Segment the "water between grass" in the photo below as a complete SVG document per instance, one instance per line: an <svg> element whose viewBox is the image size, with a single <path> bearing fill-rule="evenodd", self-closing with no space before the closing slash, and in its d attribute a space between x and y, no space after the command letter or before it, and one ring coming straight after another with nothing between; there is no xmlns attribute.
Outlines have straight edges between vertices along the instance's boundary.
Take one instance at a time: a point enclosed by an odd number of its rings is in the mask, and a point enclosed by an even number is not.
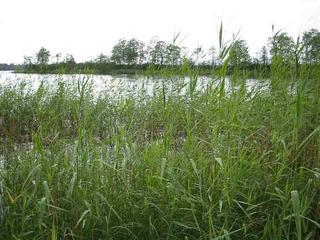
<svg viewBox="0 0 320 240"><path fill-rule="evenodd" d="M0 87L9 86L15 86L22 83L25 83L27 89L31 89L35 91L38 89L42 82L48 85L52 88L56 88L60 82L67 82L76 87L79 82L83 82L88 80L93 91L96 96L105 92L112 93L116 97L117 96L133 95L143 92L150 96L155 92L164 87L170 92L177 92L180 94L186 94L188 86L190 82L190 77L175 76L171 76L167 78L158 76L126 75L95 75L73 74L75 75L67 74L60 75L54 74L21 74L10 71L0 71ZM209 84L218 85L222 80L206 76L197 76L196 91L202 91L206 89ZM245 79L245 85L249 92L250 91L259 88L259 89L268 90L269 80ZM226 78L226 88L229 89L235 87L232 81L228 78Z"/></svg>

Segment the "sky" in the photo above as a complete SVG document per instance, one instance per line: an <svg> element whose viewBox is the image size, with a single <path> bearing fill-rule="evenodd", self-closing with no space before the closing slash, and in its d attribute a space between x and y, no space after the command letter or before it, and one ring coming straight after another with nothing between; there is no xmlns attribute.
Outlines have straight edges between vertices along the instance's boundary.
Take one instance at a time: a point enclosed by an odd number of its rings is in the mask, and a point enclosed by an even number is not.
<svg viewBox="0 0 320 240"><path fill-rule="evenodd" d="M240 32L239 37L247 41L252 55L258 52L272 34L272 23L276 30L282 30L288 32L292 37L296 38L306 30L312 28L320 29L320 0L0 0L0 63L23 63L23 56L33 55L42 47L47 48L53 56L55 53L72 54L78 62L94 59L99 53L110 54L113 45L121 38L130 38L134 37L145 42L149 42L153 36L171 43L175 34L180 33L180 39L179 44L190 49L201 46L207 49L213 45L218 46L218 34L221 21L223 22L225 41L232 38L232 34Z"/></svg>

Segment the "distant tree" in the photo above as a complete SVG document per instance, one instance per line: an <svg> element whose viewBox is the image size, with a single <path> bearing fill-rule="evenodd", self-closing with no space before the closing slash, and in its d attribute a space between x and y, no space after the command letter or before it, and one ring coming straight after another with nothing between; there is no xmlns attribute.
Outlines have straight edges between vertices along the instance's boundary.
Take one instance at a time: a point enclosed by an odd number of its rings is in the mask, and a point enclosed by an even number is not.
<svg viewBox="0 0 320 240"><path fill-rule="evenodd" d="M192 54L192 59L193 61L196 65L202 63L206 55L206 54L204 50L201 46L197 46L199 47L195 48Z"/></svg>
<svg viewBox="0 0 320 240"><path fill-rule="evenodd" d="M250 63L251 59L248 48L247 43L245 40L236 40L230 49L229 56L230 54L230 66L235 67L233 66L245 67Z"/></svg>
<svg viewBox="0 0 320 240"><path fill-rule="evenodd" d="M128 41L127 42L125 46L125 52L124 50L125 56L125 63L129 65L135 64L139 62L139 58L141 58L140 53L141 55L140 51L141 45L139 41L133 38Z"/></svg>
<svg viewBox="0 0 320 240"><path fill-rule="evenodd" d="M269 38L270 52L272 59L276 57L280 60L281 58L284 63L293 63L294 59L294 49L295 47L293 39L285 32L283 33L278 33L273 36L274 37Z"/></svg>
<svg viewBox="0 0 320 240"><path fill-rule="evenodd" d="M69 69L72 69L76 67L76 62L74 56L71 54L67 54L64 59L63 62L67 65L65 66Z"/></svg>
<svg viewBox="0 0 320 240"><path fill-rule="evenodd" d="M144 42L140 41L138 47L138 63L141 64L145 62L147 58L147 54L146 45Z"/></svg>
<svg viewBox="0 0 320 240"><path fill-rule="evenodd" d="M1 71L14 70L18 67L20 67L20 65L11 64L1 63L0 64L0 69Z"/></svg>
<svg viewBox="0 0 320 240"><path fill-rule="evenodd" d="M126 62L126 51L127 41L124 39L120 39L116 45L115 44L112 50L111 60L115 62L117 64L125 64Z"/></svg>
<svg viewBox="0 0 320 240"><path fill-rule="evenodd" d="M64 62L70 64L76 64L76 62L73 55L71 54L67 54L64 59Z"/></svg>
<svg viewBox="0 0 320 240"><path fill-rule="evenodd" d="M61 53L56 53L55 55L56 63L58 64L60 61L61 57Z"/></svg>
<svg viewBox="0 0 320 240"><path fill-rule="evenodd" d="M165 58L165 63L169 65L176 65L180 64L181 60L181 48L178 46L174 44L168 44L166 45Z"/></svg>
<svg viewBox="0 0 320 240"><path fill-rule="evenodd" d="M117 44L113 47L112 52L111 60L115 62L117 64L124 64L129 65L136 64L140 63L140 64L144 62L146 57L145 47L144 43L133 38L128 41L124 39L120 39Z"/></svg>
<svg viewBox="0 0 320 240"><path fill-rule="evenodd" d="M32 64L33 62L33 57L31 56L24 56L24 60L23 64L27 66Z"/></svg>
<svg viewBox="0 0 320 240"><path fill-rule="evenodd" d="M48 64L50 55L50 52L46 49L43 47L41 47L41 48L37 54L36 56L37 60L38 63L43 65Z"/></svg>
<svg viewBox="0 0 320 240"><path fill-rule="evenodd" d="M156 41L155 43L150 46L149 47L150 62L153 64L156 64L161 65L165 64L167 48L167 43L166 43L163 41Z"/></svg>
<svg viewBox="0 0 320 240"><path fill-rule="evenodd" d="M97 63L104 63L109 62L109 57L108 56L103 54L102 52L101 55L100 53L94 61Z"/></svg>
<svg viewBox="0 0 320 240"><path fill-rule="evenodd" d="M259 62L264 65L267 65L269 62L268 51L266 46L263 46L260 52L259 57Z"/></svg>
<svg viewBox="0 0 320 240"><path fill-rule="evenodd" d="M254 53L256 54L256 57L252 57L251 62L254 64L259 64L260 62L260 53L258 52Z"/></svg>
<svg viewBox="0 0 320 240"><path fill-rule="evenodd" d="M320 33L319 31L315 29L312 29L303 33L302 41L303 47L304 45L303 57L302 57L304 62L312 64L315 63L319 63L320 61Z"/></svg>

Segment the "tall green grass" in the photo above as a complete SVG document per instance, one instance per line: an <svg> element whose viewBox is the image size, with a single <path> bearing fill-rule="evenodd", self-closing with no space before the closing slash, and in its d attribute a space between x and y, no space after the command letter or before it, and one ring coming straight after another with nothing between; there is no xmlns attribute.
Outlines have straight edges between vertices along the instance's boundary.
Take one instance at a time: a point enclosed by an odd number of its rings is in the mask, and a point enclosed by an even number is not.
<svg viewBox="0 0 320 240"><path fill-rule="evenodd" d="M217 239L319 239L320 200L320 178L319 161L320 155L319 74L311 74L307 69L301 69L298 79L283 78L283 71L274 62L271 83L268 90L256 88L250 91L245 85L245 80L235 80L228 86L223 65L216 81L208 82L205 91L198 91L198 73L184 65L181 70L191 78L187 86L181 81L172 81L175 90L170 90L167 83L173 77L170 71L164 74L164 83L149 97L142 88L135 97L128 95L120 97L105 91L95 98L89 79L82 79L76 87L58 78L58 87L52 90L44 81L35 93L23 84L0 88L0 128L1 154L4 166L0 170L1 183L0 194L0 239ZM221 44L221 54L225 54L225 65L228 61L228 45ZM180 94L184 88L186 93Z"/></svg>

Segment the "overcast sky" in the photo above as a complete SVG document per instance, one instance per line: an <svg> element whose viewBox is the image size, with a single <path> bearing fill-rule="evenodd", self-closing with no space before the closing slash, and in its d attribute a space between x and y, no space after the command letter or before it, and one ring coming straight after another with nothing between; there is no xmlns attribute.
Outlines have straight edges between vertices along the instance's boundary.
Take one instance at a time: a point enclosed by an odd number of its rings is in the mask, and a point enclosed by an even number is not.
<svg viewBox="0 0 320 240"><path fill-rule="evenodd" d="M23 55L32 55L42 46L50 50L52 54L59 52L73 54L77 62L92 59L102 52L108 54L119 38L135 38L148 42L154 35L170 43L175 33L181 32L182 45L191 48L201 46L208 48L212 45L217 45L219 25L223 21L225 32L225 40L240 30L240 36L248 42L252 55L256 52L267 42L267 38L272 34L271 25L275 25L276 30L282 29L295 37L302 33L305 29L316 28L320 29L320 0L0 0L0 62L23 62Z"/></svg>

